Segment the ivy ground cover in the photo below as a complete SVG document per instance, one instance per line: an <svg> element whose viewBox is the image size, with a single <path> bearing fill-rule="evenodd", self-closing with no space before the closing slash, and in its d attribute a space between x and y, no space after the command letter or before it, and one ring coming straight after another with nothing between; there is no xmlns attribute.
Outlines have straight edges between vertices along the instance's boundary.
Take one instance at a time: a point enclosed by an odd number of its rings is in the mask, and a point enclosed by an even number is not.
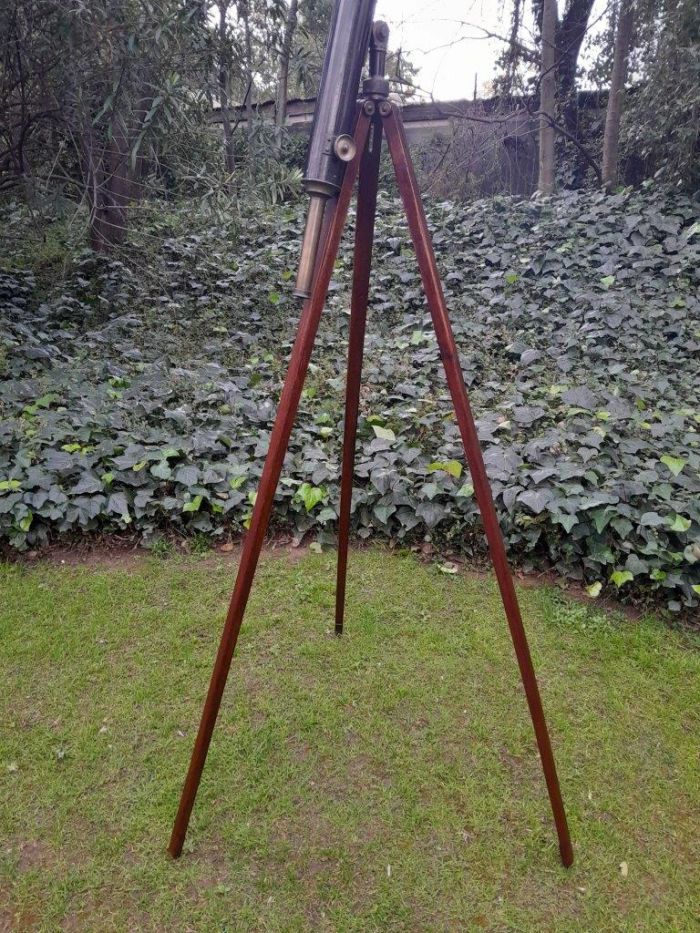
<svg viewBox="0 0 700 933"><path fill-rule="evenodd" d="M525 568L550 568L587 586L592 597L608 590L627 598L652 598L692 618L700 601L700 351L698 201L650 186L637 192L573 194L539 202L500 198L471 205L429 204L429 215L465 374L511 558ZM301 209L286 206L237 227L203 218L189 207L157 206L139 226L130 248L111 260L63 247L59 257L38 245L24 212L9 205L4 208L0 370L0 536L14 549L36 548L53 535L133 529L151 543L172 529L220 539L240 533L248 522L299 312L291 293L301 226ZM484 538L402 214L394 197L382 194L367 341L354 504L354 534L430 544L469 558L482 557ZM349 236L337 267L276 504L275 522L301 538L308 533L322 545L333 543L337 504L351 260ZM47 223L45 243L61 225Z"/></svg>
<svg viewBox="0 0 700 933"><path fill-rule="evenodd" d="M6 930L157 931L237 931L370 933L467 930L570 931L696 931L699 888L697 861L700 803L697 763L700 663L696 636L647 620L629 624L565 600L555 588L524 588L520 593L553 739L577 857L570 872L561 867L539 760L496 585L492 577L447 576L409 556L378 548L352 553L346 633L342 640L333 636L334 554L266 557L257 578L182 859L175 863L165 853L236 565L222 559L148 560L119 567L0 566L0 673L3 707L0 719L0 928Z"/></svg>

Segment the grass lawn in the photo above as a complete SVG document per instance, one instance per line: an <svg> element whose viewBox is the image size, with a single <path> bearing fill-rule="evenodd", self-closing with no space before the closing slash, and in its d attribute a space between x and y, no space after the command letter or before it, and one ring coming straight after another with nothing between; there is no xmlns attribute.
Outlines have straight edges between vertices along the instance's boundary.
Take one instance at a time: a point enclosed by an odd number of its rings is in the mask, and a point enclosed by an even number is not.
<svg viewBox="0 0 700 933"><path fill-rule="evenodd" d="M700 897L697 856L700 803L698 772L700 661L697 640L648 620L632 623L568 601L551 587L520 591L571 823L577 861L570 872L561 867L534 739L495 584L490 577L447 576L407 556L372 550L351 554L347 637L332 637L334 554L267 555L257 580L182 859L172 862L165 851L236 566L226 558L140 559L123 566L0 566L0 930L381 930L404 930L697 930Z"/></svg>

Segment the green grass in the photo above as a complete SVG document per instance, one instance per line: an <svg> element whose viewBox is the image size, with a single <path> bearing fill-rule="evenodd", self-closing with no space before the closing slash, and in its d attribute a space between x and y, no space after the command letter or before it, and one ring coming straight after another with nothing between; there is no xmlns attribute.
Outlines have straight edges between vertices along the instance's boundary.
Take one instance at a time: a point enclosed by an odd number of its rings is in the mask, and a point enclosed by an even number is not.
<svg viewBox="0 0 700 933"><path fill-rule="evenodd" d="M168 860L165 850L234 573L233 562L216 559L146 559L126 567L0 567L0 713L0 929L379 931L408 930L588 931L697 929L700 790L697 771L700 664L697 640L648 620L636 624L567 601L551 588L525 588L521 593L578 858L570 872L561 868L529 719L495 585L489 577L449 577L409 556L374 550L351 555L347 637L332 637L334 554L266 557L255 587L182 860Z"/></svg>

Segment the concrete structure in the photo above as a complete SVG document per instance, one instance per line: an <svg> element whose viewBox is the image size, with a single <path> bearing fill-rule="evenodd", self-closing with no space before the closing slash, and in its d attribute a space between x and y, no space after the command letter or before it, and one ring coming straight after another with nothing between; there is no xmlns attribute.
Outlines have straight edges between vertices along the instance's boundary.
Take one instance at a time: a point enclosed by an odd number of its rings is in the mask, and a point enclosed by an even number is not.
<svg viewBox="0 0 700 933"><path fill-rule="evenodd" d="M435 195L462 197L481 196L497 193L506 193L529 196L536 188L538 159L537 144L538 120L530 113L534 102L522 99L504 101L499 98L481 100L427 101L405 103L401 111L411 147L417 147L414 157L423 176L431 179L430 190ZM315 98L289 100L286 126L291 133L309 135L313 119ZM578 94L581 111L598 111L605 103L597 92L583 91ZM255 105L256 118L272 123L275 116L275 102L271 100ZM231 122L243 131L246 123L246 107L231 107ZM221 108L214 108L209 116L212 124L221 124Z"/></svg>
<svg viewBox="0 0 700 933"><path fill-rule="evenodd" d="M456 114L468 114L473 107L483 112L484 101L476 101L460 100L447 102L421 102L404 104L402 111L409 141L413 143L433 138L434 136L448 137L452 135ZM286 125L290 132L310 134L316 98L297 98L289 101L288 106ZM271 100L255 105L256 117L272 123L275 116L275 102ZM231 107L231 122L244 129L246 122L246 109L242 106ZM215 107L210 116L211 123L222 123L221 107Z"/></svg>

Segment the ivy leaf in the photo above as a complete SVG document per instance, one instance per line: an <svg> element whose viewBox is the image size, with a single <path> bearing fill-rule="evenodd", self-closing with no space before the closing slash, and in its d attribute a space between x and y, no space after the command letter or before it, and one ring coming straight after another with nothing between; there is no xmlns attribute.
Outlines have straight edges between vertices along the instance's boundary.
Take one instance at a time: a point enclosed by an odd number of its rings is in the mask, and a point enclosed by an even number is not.
<svg viewBox="0 0 700 933"><path fill-rule="evenodd" d="M689 530L691 526L691 521L683 516L676 514L672 520L669 515L668 520L670 530L679 533L683 533Z"/></svg>
<svg viewBox="0 0 700 933"><path fill-rule="evenodd" d="M448 575L456 575L458 572L458 566L451 562L447 562L438 566L441 573Z"/></svg>
<svg viewBox="0 0 700 933"><path fill-rule="evenodd" d="M427 472L445 472L456 478L460 478L464 469L459 461L451 460L450 461L430 463L427 468Z"/></svg>
<svg viewBox="0 0 700 933"><path fill-rule="evenodd" d="M424 521L428 528L434 528L439 522L443 520L446 514L446 509L437 503L431 502L421 502L416 509L416 514Z"/></svg>
<svg viewBox="0 0 700 933"><path fill-rule="evenodd" d="M203 499L203 495L198 495L193 498L184 504L182 509L183 513L191 513L198 512L201 506Z"/></svg>
<svg viewBox="0 0 700 933"><path fill-rule="evenodd" d="M97 493L102 491L103 486L102 482L95 474L90 471L86 471L81 477L76 485L71 489L71 494L76 496Z"/></svg>
<svg viewBox="0 0 700 933"><path fill-rule="evenodd" d="M618 588L620 588L627 583L632 581L634 579L634 575L630 571L624 570L617 570L611 574L610 579Z"/></svg>
<svg viewBox="0 0 700 933"><path fill-rule="evenodd" d="M541 514L545 509L551 497L551 493L547 490L527 490L519 495L518 500L524 504L535 514Z"/></svg>
<svg viewBox="0 0 700 933"><path fill-rule="evenodd" d="M674 476L678 476L688 462L685 459L669 455L665 455L660 458L660 461L667 466Z"/></svg>
<svg viewBox="0 0 700 933"><path fill-rule="evenodd" d="M568 534L578 524L579 520L578 516L560 512L556 512L552 515L552 519L562 526Z"/></svg>
<svg viewBox="0 0 700 933"><path fill-rule="evenodd" d="M392 442L396 440L395 433L390 429L382 427L378 425L373 425L373 430L377 438L385 440Z"/></svg>
<svg viewBox="0 0 700 933"><path fill-rule="evenodd" d="M150 473L155 477L164 480L170 479L172 475L172 471L166 459L164 459L155 463L150 469Z"/></svg>
<svg viewBox="0 0 700 933"><path fill-rule="evenodd" d="M302 501L305 507L307 512L312 511L314 507L324 500L327 494L326 490L323 486L317 487L307 483L303 483L297 492L296 498Z"/></svg>
<svg viewBox="0 0 700 933"><path fill-rule="evenodd" d="M466 483L457 491L456 496L459 497L469 498L473 496L475 491L473 485L469 483Z"/></svg>
<svg viewBox="0 0 700 933"><path fill-rule="evenodd" d="M177 482L189 488L193 487L197 484L199 477L199 471L196 466L188 465L187 466L183 465L178 468L174 477Z"/></svg>
<svg viewBox="0 0 700 933"><path fill-rule="evenodd" d="M128 502L123 492L116 492L109 496L107 504L107 510L108 512L119 516L122 521L127 524L131 523L131 517L129 513Z"/></svg>
<svg viewBox="0 0 700 933"><path fill-rule="evenodd" d="M590 514L595 526L597 532L600 535L615 516L614 510L607 506L600 509L594 509Z"/></svg>
<svg viewBox="0 0 700 933"><path fill-rule="evenodd" d="M15 491L21 489L21 482L14 479L8 480L0 481L0 491Z"/></svg>
<svg viewBox="0 0 700 933"><path fill-rule="evenodd" d="M593 599L597 598L600 594L602 590L603 586L602 582L596 582L585 588L587 593L588 593L589 597Z"/></svg>

